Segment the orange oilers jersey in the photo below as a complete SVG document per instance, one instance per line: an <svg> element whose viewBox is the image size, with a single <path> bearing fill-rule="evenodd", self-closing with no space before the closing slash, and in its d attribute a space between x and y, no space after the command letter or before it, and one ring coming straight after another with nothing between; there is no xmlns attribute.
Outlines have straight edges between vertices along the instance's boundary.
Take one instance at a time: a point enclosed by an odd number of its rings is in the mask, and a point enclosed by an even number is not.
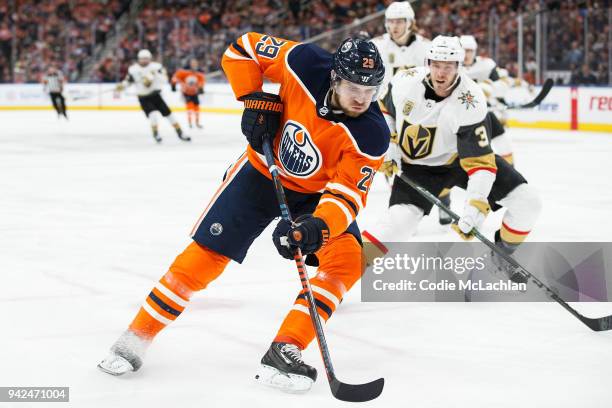
<svg viewBox="0 0 612 408"><path fill-rule="evenodd" d="M247 33L232 43L224 53L222 65L237 98L256 91L261 91L264 78L281 85L279 94L284 106L281 127L274 139L273 148L282 183L288 189L304 193L322 193L314 215L323 219L330 229L330 235L334 237L344 232L365 205L370 185L388 147L390 138L389 130L377 103L372 103L367 111L356 118L350 118L340 112L335 112L329 104L331 73L333 55L313 44L303 44L256 33ZM247 146L248 161L260 172L270 178L264 156Z"/></svg>
<svg viewBox="0 0 612 408"><path fill-rule="evenodd" d="M198 94L199 89L204 87L205 81L205 77L203 73L191 70L180 69L176 71L171 80L173 84L179 83L181 87L181 91L186 95L194 95Z"/></svg>

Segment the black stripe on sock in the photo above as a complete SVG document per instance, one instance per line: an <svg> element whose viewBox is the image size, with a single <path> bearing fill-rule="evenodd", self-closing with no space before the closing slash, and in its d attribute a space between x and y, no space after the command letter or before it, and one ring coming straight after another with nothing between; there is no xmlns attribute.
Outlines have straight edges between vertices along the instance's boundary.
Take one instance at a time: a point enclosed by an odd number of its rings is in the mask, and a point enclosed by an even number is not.
<svg viewBox="0 0 612 408"><path fill-rule="evenodd" d="M327 314L327 318L331 317L333 310L324 302L320 300L315 297L315 302L317 307ZM303 293L299 295L298 295L297 299L303 299L307 301L306 297L304 293Z"/></svg>
<svg viewBox="0 0 612 408"><path fill-rule="evenodd" d="M174 315L174 316L178 316L182 313L181 312L169 306L162 300L157 296L155 294L152 290L149 295L149 299L150 297L160 308L168 313Z"/></svg>

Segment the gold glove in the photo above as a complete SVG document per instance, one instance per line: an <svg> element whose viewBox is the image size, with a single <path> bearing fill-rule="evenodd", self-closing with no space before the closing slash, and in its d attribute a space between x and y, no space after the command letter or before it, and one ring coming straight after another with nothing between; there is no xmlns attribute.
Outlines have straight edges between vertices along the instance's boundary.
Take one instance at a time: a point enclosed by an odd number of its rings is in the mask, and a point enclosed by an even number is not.
<svg viewBox="0 0 612 408"><path fill-rule="evenodd" d="M397 163L393 160L391 160L383 162L378 171L384 174L387 178L391 178L392 177L399 172L399 168Z"/></svg>

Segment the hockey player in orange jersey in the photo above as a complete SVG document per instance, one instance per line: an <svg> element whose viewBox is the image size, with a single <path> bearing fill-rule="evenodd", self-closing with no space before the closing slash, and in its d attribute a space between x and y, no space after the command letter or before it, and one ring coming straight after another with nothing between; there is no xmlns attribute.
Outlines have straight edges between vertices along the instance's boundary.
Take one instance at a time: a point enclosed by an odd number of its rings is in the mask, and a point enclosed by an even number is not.
<svg viewBox="0 0 612 408"><path fill-rule="evenodd" d="M189 69L180 69L176 71L171 80L172 91L176 91L176 85L179 84L185 101L189 126L191 129L194 118L196 127L201 128L200 119L200 107L199 95L204 94L205 75L199 71L198 59L192 58L189 63Z"/></svg>
<svg viewBox="0 0 612 408"><path fill-rule="evenodd" d="M247 150L227 171L219 188L192 230L192 242L176 259L167 272L156 284L127 330L112 347L110 353L98 366L107 373L118 375L141 368L143 354L155 335L182 313L194 292L201 290L220 275L231 260L242 263L252 242L279 215L279 208L262 151L263 138L271 134L274 154L291 212L297 219L293 225L279 221L273 234L274 245L283 257L292 259L292 248L299 247L312 264L318 264L317 275L310 280L319 315L326 321L331 317L345 294L360 279L362 268L361 236L354 218L365 205L372 178L382 162L390 140L389 129L375 100L384 76L384 67L377 49L371 41L347 38L333 55L313 44L303 44L256 33L248 33L233 42L224 53L222 65L237 99L244 102L241 128L249 143ZM308 390L316 379L316 370L301 359L301 351L311 343L314 333L304 294L300 292L262 360L258 380L264 384L295 392ZM280 84L279 95L262 92L263 78ZM293 238L302 235L299 242Z"/></svg>

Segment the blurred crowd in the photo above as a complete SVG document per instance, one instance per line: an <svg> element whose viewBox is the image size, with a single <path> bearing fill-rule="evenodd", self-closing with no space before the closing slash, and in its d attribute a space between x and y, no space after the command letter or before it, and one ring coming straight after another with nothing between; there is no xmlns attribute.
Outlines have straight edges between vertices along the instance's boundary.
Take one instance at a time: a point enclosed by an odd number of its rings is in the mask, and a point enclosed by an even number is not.
<svg viewBox="0 0 612 408"><path fill-rule="evenodd" d="M180 0L148 1L133 24L129 27L116 51L100 63L97 73L97 79L101 81L113 81L125 71L139 49L149 48L164 64L171 71L186 64L190 57L194 57L198 59L203 70L207 72L219 70L221 57L226 47L243 33L250 31L262 32L284 38L301 41L326 31L344 26L357 19L384 9L389 1L373 0L306 1L302 0L243 0L229 1L215 0L203 2Z"/></svg>
<svg viewBox="0 0 612 408"><path fill-rule="evenodd" d="M494 58L498 65L508 69L511 74L517 76L519 71L517 63L519 48L518 34L519 28L518 16L522 14L523 50L523 78L532 83L535 81L537 63L536 54L536 28L539 23L543 29L544 40L543 49L544 71L568 71L571 75L560 76L558 82L577 84L608 84L608 54L612 44L608 43L611 17L608 0L451 0L420 1L417 10L417 22L423 34L430 38L438 34L449 32L460 34L473 34L478 41L480 54Z"/></svg>
<svg viewBox="0 0 612 408"><path fill-rule="evenodd" d="M118 46L96 63L90 81L114 82L123 77L139 49L148 47L170 72L185 65L191 57L196 57L205 73L220 70L220 58L228 44L247 31L256 31L300 41L328 31L346 27L373 13L384 10L391 0L208 0L146 0L135 17L119 35ZM542 52L545 72L561 72L560 81L578 84L608 84L610 13L607 0L430 0L414 2L418 32L429 38L441 33L472 34L478 39L480 53L494 58L513 75L518 75L517 55L519 51L518 16L522 15L523 49L523 77L535 83L538 63L536 56L536 25L543 27L544 44ZM0 1L0 82L13 80L20 82L37 81L42 70L55 63L71 81L79 78L85 61L104 41L117 20L135 0L11 0ZM330 49L345 36L366 29L372 36L384 33L383 17L366 24L358 24L352 30L339 30L338 35L317 43ZM15 68L10 70L12 60Z"/></svg>
<svg viewBox="0 0 612 408"><path fill-rule="evenodd" d="M103 44L117 19L129 6L131 0L100 0L96 1L74 0L1 0L0 5L0 82L37 82L48 67L52 64L63 71L68 80L76 80L82 71L84 61L91 56L96 46Z"/></svg>

